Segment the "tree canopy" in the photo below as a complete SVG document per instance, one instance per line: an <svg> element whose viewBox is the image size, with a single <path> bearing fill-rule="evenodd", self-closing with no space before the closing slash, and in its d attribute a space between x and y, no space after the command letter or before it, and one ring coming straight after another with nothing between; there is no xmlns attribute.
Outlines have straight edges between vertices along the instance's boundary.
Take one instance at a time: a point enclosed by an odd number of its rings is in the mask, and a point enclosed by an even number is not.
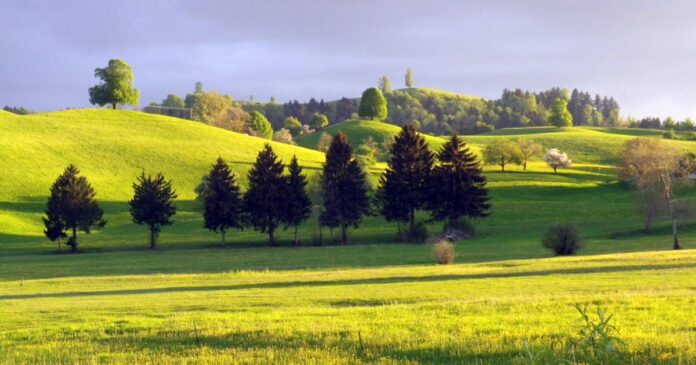
<svg viewBox="0 0 696 365"><path fill-rule="evenodd" d="M386 119L388 115L387 102L382 93L376 88L369 88L363 92L359 109L359 116L367 119L382 121Z"/></svg>
<svg viewBox="0 0 696 365"><path fill-rule="evenodd" d="M122 60L118 59L111 59L106 68L99 68L95 69L95 77L99 78L102 82L89 89L90 103L98 106L111 105L114 110L119 105L126 105L137 106L139 99L139 91L133 87L133 74L130 66Z"/></svg>
<svg viewBox="0 0 696 365"><path fill-rule="evenodd" d="M549 123L557 127L571 127L573 124L573 119L572 115L568 110L568 101L563 98L556 98L553 103L549 117Z"/></svg>
<svg viewBox="0 0 696 365"><path fill-rule="evenodd" d="M250 118L248 122L248 126L251 132L256 135L263 138L268 139L272 139L273 135L273 129L271 125L264 115L259 112L254 111L250 113Z"/></svg>

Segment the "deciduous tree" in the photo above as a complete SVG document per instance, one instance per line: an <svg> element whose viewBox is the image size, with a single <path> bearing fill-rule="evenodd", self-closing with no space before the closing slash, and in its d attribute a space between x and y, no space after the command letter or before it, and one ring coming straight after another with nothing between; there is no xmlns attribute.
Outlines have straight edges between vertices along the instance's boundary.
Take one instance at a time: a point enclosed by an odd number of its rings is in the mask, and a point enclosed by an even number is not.
<svg viewBox="0 0 696 365"><path fill-rule="evenodd" d="M250 118L248 122L248 126L251 132L260 137L267 139L272 139L273 134L273 130L271 125L264 115L256 111L250 112Z"/></svg>
<svg viewBox="0 0 696 365"><path fill-rule="evenodd" d="M315 129L318 130L326 127L329 125L329 121L326 115L319 113L315 113L312 118L310 126Z"/></svg>
<svg viewBox="0 0 696 365"><path fill-rule="evenodd" d="M409 67L406 71L405 78L405 86L410 89L411 88L414 86L413 73L412 69L410 68Z"/></svg>
<svg viewBox="0 0 696 365"><path fill-rule="evenodd" d="M367 119L382 121L386 119L388 114L387 106L387 102L382 93L376 88L369 88L363 92L359 108L359 116L363 118L369 118Z"/></svg>
<svg viewBox="0 0 696 365"><path fill-rule="evenodd" d="M544 161L553 169L554 173L557 173L557 168L566 168L572 166L572 161L568 157L566 153L563 153L557 149L553 148L549 149L544 157Z"/></svg>
<svg viewBox="0 0 696 365"><path fill-rule="evenodd" d="M90 100L90 104L102 106L110 104L114 110L119 105L129 105L136 106L139 99L139 91L133 87L133 74L130 66L122 60L118 59L111 59L106 68L99 68L95 69L95 76L103 81L89 89Z"/></svg>
<svg viewBox="0 0 696 365"><path fill-rule="evenodd" d="M185 106L184 100L182 99L178 96L173 94L170 94L163 100L161 105L164 107L177 108L184 108Z"/></svg>
<svg viewBox="0 0 696 365"><path fill-rule="evenodd" d="M487 145L483 152L485 163L493 165L497 165L501 167L501 171L505 172L505 166L511 163L516 164L522 164L522 154L519 147L514 143L506 139L497 139Z"/></svg>
<svg viewBox="0 0 696 365"><path fill-rule="evenodd" d="M565 98L556 98L553 103L549 116L549 123L557 127L571 127L573 124L573 118L567 108L568 102Z"/></svg>
<svg viewBox="0 0 696 365"><path fill-rule="evenodd" d="M379 79L378 86L382 93L388 93L392 91L392 88L390 80L387 76L383 76Z"/></svg>
<svg viewBox="0 0 696 365"><path fill-rule="evenodd" d="M520 151L522 164L524 170L526 171L527 165L528 160L537 156L541 154L542 149L541 145L533 141L521 138L516 141L516 143Z"/></svg>

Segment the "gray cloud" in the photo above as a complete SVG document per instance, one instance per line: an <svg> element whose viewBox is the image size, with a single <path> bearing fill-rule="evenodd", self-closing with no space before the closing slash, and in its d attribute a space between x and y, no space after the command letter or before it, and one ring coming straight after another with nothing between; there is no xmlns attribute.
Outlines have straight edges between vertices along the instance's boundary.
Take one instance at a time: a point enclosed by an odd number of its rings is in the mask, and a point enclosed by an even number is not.
<svg viewBox="0 0 696 365"><path fill-rule="evenodd" d="M242 100L253 94L258 101L274 96L279 100L355 96L385 73L395 86L401 85L405 68L414 68L417 85L494 98L505 88L545 89L554 86L582 88L594 93L612 95L620 102L624 115L696 116L695 93L696 69L689 64L696 54L696 26L690 19L696 11L696 3L688 1L454 1L252 1L127 1L118 3L102 1L0 1L0 103L44 110L88 106L87 88L94 84L93 69L105 65L109 58L123 58L134 67L137 87L141 90L141 105L160 100L168 93L186 94L196 81Z"/></svg>

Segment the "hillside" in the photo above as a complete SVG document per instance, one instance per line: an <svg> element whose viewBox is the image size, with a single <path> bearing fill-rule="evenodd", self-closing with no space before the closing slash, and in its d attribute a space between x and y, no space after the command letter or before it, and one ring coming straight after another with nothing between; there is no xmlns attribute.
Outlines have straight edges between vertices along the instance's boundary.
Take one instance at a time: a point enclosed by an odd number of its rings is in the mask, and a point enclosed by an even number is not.
<svg viewBox="0 0 696 365"><path fill-rule="evenodd" d="M121 214L110 219L110 226L128 223L126 203L132 195L132 183L140 172L153 173L162 172L166 178L171 179L181 201L192 201L195 196L193 190L218 156L223 157L239 175L243 185L246 179L246 172L267 140L218 129L200 123L162 116L129 111L97 110L88 109L56 112L23 116L0 114L0 166L6 166L0 174L0 223L0 242L21 240L23 235L40 236L42 227L40 217L51 184L69 163L75 164L89 180L97 192L97 198L104 203L107 213L117 212ZM324 156L320 152L289 145L271 142L275 151L287 163L295 153L303 165L309 168L319 168Z"/></svg>

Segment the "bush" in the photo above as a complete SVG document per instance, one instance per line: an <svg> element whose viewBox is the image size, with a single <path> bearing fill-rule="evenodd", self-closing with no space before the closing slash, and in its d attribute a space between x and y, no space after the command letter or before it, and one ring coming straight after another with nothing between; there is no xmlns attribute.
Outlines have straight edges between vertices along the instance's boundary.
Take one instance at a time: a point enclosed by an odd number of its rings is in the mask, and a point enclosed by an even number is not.
<svg viewBox="0 0 696 365"><path fill-rule="evenodd" d="M402 240L406 242L422 243L426 241L428 237L428 231L426 223L423 221L417 221L413 231L410 231L410 227L406 226L405 235Z"/></svg>
<svg viewBox="0 0 696 365"><path fill-rule="evenodd" d="M433 245L432 253L438 264L451 264L454 262L455 254L455 249L453 244L447 241L441 241Z"/></svg>
<svg viewBox="0 0 696 365"><path fill-rule="evenodd" d="M561 224L552 227L546 232L542 238L542 245L553 252L557 255L573 255L581 249L580 239L577 227L571 224Z"/></svg>
<svg viewBox="0 0 696 365"><path fill-rule="evenodd" d="M674 132L675 131L669 130L664 132L663 131L662 137L666 139L675 139L677 138Z"/></svg>

